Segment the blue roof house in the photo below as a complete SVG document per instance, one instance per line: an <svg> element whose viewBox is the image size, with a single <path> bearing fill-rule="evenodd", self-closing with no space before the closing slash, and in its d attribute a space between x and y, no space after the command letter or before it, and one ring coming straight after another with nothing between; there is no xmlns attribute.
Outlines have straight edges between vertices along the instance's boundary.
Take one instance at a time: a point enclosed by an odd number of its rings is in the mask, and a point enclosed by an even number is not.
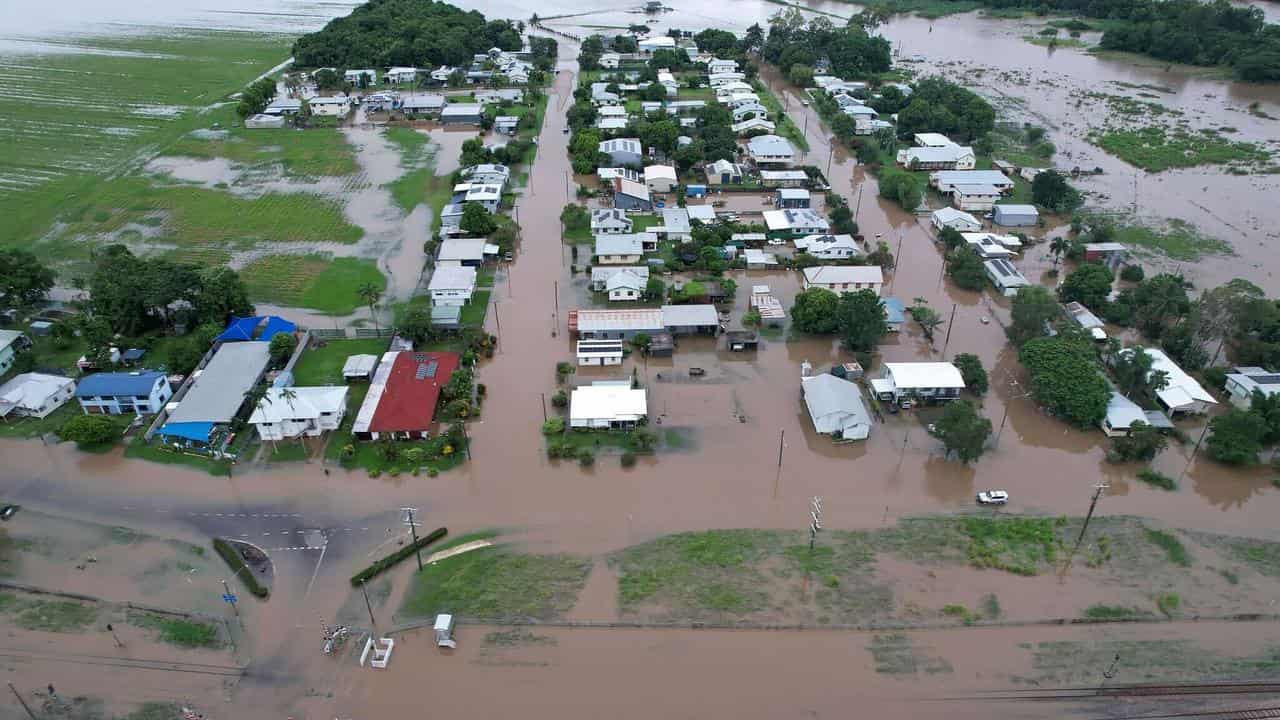
<svg viewBox="0 0 1280 720"><path fill-rule="evenodd" d="M173 393L166 375L160 372L144 370L135 372L99 373L85 376L77 386L75 397L86 414L156 414L162 409Z"/></svg>

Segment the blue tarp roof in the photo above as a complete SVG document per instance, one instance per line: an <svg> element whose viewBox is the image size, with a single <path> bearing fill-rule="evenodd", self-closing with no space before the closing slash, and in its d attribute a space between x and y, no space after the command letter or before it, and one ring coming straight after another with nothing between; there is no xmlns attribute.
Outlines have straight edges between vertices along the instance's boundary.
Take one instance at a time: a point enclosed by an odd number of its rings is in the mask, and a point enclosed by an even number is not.
<svg viewBox="0 0 1280 720"><path fill-rule="evenodd" d="M269 341L277 333L292 333L296 328L295 324L276 316L255 316L257 317L233 318L223 333L215 339L219 342L235 342L256 340ZM261 332L256 333L259 326L266 320Z"/></svg>
<svg viewBox="0 0 1280 720"><path fill-rule="evenodd" d="M144 371L136 373L100 373L89 375L80 380L76 390L76 397L129 396L148 396L155 384L156 380L164 374L153 371Z"/></svg>
<svg viewBox="0 0 1280 720"><path fill-rule="evenodd" d="M890 324L899 324L905 322L905 307L902 301L897 298L891 297L881 299L881 303L885 310L886 318L886 322Z"/></svg>
<svg viewBox="0 0 1280 720"><path fill-rule="evenodd" d="M166 437L177 437L207 443L214 426L213 422L183 422L181 423L168 423L160 428L159 434Z"/></svg>

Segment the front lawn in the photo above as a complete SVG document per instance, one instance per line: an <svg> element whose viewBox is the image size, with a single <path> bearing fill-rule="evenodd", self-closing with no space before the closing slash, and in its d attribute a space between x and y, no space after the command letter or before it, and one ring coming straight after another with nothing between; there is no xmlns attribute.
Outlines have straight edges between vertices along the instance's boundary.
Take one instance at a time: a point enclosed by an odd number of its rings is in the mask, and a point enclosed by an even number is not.
<svg viewBox="0 0 1280 720"><path fill-rule="evenodd" d="M342 369L349 355L372 354L380 357L389 348L389 342L384 339L355 339L353 340L327 340L322 347L311 347L305 350L293 370L295 384L301 386L338 385L343 384ZM353 384L352 391L356 390Z"/></svg>

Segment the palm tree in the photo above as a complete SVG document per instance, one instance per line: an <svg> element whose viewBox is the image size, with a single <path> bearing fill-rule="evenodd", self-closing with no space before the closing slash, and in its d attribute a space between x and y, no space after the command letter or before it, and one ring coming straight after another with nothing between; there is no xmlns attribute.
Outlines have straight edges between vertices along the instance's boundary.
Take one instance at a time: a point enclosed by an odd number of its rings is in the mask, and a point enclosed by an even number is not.
<svg viewBox="0 0 1280 720"><path fill-rule="evenodd" d="M1056 237L1050 243L1049 250L1053 257L1053 263L1056 268L1061 258L1070 248L1070 241L1065 237Z"/></svg>
<svg viewBox="0 0 1280 720"><path fill-rule="evenodd" d="M297 393L292 387L284 387L279 390L279 396L287 402L291 410L295 410L293 400L297 398ZM304 435L299 433L298 438L300 446L304 444Z"/></svg>
<svg viewBox="0 0 1280 720"><path fill-rule="evenodd" d="M375 306L380 298L381 290L372 283L364 283L358 287L357 292L358 297L367 304L370 310L371 316L375 324L375 330L380 330L376 315Z"/></svg>

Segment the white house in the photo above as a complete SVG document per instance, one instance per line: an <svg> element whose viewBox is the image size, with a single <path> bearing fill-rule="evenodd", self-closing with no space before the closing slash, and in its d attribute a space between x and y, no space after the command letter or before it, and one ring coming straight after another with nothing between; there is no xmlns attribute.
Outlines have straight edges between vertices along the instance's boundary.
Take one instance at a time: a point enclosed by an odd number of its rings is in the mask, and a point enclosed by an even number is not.
<svg viewBox="0 0 1280 720"><path fill-rule="evenodd" d="M645 233L604 234L596 236L594 252L596 263L603 264L628 265L638 263L641 259L645 251ZM656 236L652 242L656 246Z"/></svg>
<svg viewBox="0 0 1280 720"><path fill-rule="evenodd" d="M1147 415L1138 405L1121 394L1113 390L1107 405L1106 413L1100 425L1106 437L1120 437L1129 435L1134 424L1147 422Z"/></svg>
<svg viewBox="0 0 1280 720"><path fill-rule="evenodd" d="M705 170L708 185L737 184L742 182L744 174L743 167L739 164L731 162L722 158L706 165Z"/></svg>
<svg viewBox="0 0 1280 720"><path fill-rule="evenodd" d="M965 386L960 371L950 362L906 362L902 363L885 363L882 377L871 380L873 390L878 399L901 403L905 400L947 401L957 399Z"/></svg>
<svg viewBox="0 0 1280 720"><path fill-rule="evenodd" d="M801 377L801 387L803 399L816 432L827 435L838 441L862 440L868 438L871 427L871 418L862 400L861 392L856 384L827 373Z"/></svg>
<svg viewBox="0 0 1280 720"><path fill-rule="evenodd" d="M593 235L608 234L623 234L632 232L633 222L629 217L626 210L611 208L595 209L591 211L590 229Z"/></svg>
<svg viewBox="0 0 1280 720"><path fill-rule="evenodd" d="M954 185L951 191L953 205L960 210L973 211L989 211L1002 196L1001 190L991 185Z"/></svg>
<svg viewBox="0 0 1280 720"><path fill-rule="evenodd" d="M746 248L743 252L744 258L748 269L768 269L778 264L776 257L772 254L758 248Z"/></svg>
<svg viewBox="0 0 1280 720"><path fill-rule="evenodd" d="M1145 349L1152 361L1151 372L1162 371L1166 373L1167 381L1166 387L1156 392L1157 400L1171 413L1206 413L1211 405L1216 405L1217 401L1199 383L1176 364L1160 348L1150 347ZM1132 352L1131 348L1121 352Z"/></svg>
<svg viewBox="0 0 1280 720"><path fill-rule="evenodd" d="M789 141L779 136L770 134L753 137L748 142L748 154L751 159L758 164L790 165L794 163L795 153L794 149Z"/></svg>
<svg viewBox="0 0 1280 720"><path fill-rule="evenodd" d="M645 184L652 193L668 193L673 191L678 184L676 169L672 166L666 165L652 165L644 167Z"/></svg>
<svg viewBox="0 0 1280 720"><path fill-rule="evenodd" d="M665 49L674 50L676 46L675 39L669 36L663 35L657 36L649 37L638 40L638 48L641 53L651 54L658 49Z"/></svg>
<svg viewBox="0 0 1280 720"><path fill-rule="evenodd" d="M1002 193L1012 191L1015 182L997 170L943 170L930 173L930 184L941 193L945 195L952 192L955 187L963 185L974 185L994 187Z"/></svg>
<svg viewBox="0 0 1280 720"><path fill-rule="evenodd" d="M367 84L372 84L376 82L377 78L377 74L375 70L371 69L349 69L344 71L344 81L358 86L363 78Z"/></svg>
<svg viewBox="0 0 1280 720"><path fill-rule="evenodd" d="M67 377L37 373L23 373L15 376L0 386L0 418L12 416L44 418L64 404L74 396L75 382Z"/></svg>
<svg viewBox="0 0 1280 720"><path fill-rule="evenodd" d="M257 405L248 421L254 426L263 441L275 441L306 437L318 437L324 432L338 429L345 414L348 388L344 386L294 386L269 388Z"/></svg>
<svg viewBox="0 0 1280 720"><path fill-rule="evenodd" d="M445 237L441 242L437 255L437 266L456 265L478 267L483 264L486 255L496 255L499 247L488 243L482 238Z"/></svg>
<svg viewBox="0 0 1280 720"><path fill-rule="evenodd" d="M623 268L618 272L611 274L605 281L605 291L610 302L634 302L640 300L645 290L648 278L647 267L643 276L632 268Z"/></svg>
<svg viewBox="0 0 1280 720"><path fill-rule="evenodd" d="M445 65L441 65L441 66L429 72L429 75L432 80L441 83L446 83L449 79L458 68Z"/></svg>
<svg viewBox="0 0 1280 720"><path fill-rule="evenodd" d="M815 257L823 259L847 259L861 254L861 250L856 241L851 235L846 234L834 235L824 234L822 235L810 235L803 238L799 238L794 241L796 248Z"/></svg>
<svg viewBox="0 0 1280 720"><path fill-rule="evenodd" d="M663 86L668 97L675 97L678 93L679 84L670 70L664 68L657 71L657 83Z"/></svg>
<svg viewBox="0 0 1280 720"><path fill-rule="evenodd" d="M708 75L708 85L713 88L725 85L730 83L743 81L746 78L743 72L728 72L712 73Z"/></svg>
<svg viewBox="0 0 1280 720"><path fill-rule="evenodd" d="M629 380L614 381L595 381L590 385L573 389L570 401L569 426L576 429L633 428L647 419L647 399L646 390L642 388L632 388Z"/></svg>
<svg viewBox="0 0 1280 720"><path fill-rule="evenodd" d="M432 305L463 305L470 301L476 286L476 267L457 265L437 265L432 274L428 287Z"/></svg>
<svg viewBox="0 0 1280 720"><path fill-rule="evenodd" d="M987 276L995 286L1004 296L1009 297L1016 295L1019 289L1032 285L1007 259L997 258L984 261L983 265Z"/></svg>
<svg viewBox="0 0 1280 720"><path fill-rule="evenodd" d="M18 352L31 347L31 341L25 334L19 331L0 329L0 377L11 367Z"/></svg>
<svg viewBox="0 0 1280 720"><path fill-rule="evenodd" d="M912 170L972 170L976 163L976 155L971 147L955 145L948 145L940 147L919 147L900 150L897 155L897 163Z"/></svg>
<svg viewBox="0 0 1280 720"><path fill-rule="evenodd" d="M597 366L620 365L624 357L623 341L619 339L606 339L592 340L577 340L576 351L577 365L582 366Z"/></svg>
<svg viewBox="0 0 1280 720"><path fill-rule="evenodd" d="M945 207L934 211L931 215L931 220L934 227L940 231L944 228L949 227L961 232L973 232L981 229L981 224L972 214L953 208Z"/></svg>
<svg viewBox="0 0 1280 720"><path fill-rule="evenodd" d="M721 59L713 59L707 62L707 70L710 75L715 75L725 73L732 73L737 72L738 68L737 62L733 60Z"/></svg>
<svg viewBox="0 0 1280 720"><path fill-rule="evenodd" d="M620 95L607 89L610 83L598 82L591 84L591 101L593 105L600 107L618 105L621 101Z"/></svg>
<svg viewBox="0 0 1280 720"><path fill-rule="evenodd" d="M596 292L607 292L611 278L618 274L625 273L636 276L641 282L640 286L642 290L650 275L650 269L646 266L593 266L591 270L590 288Z"/></svg>
<svg viewBox="0 0 1280 720"><path fill-rule="evenodd" d="M1034 205L1024 204L999 204L993 207L993 223L1005 227L1023 227L1036 225L1039 220L1038 211Z"/></svg>
<svg viewBox="0 0 1280 720"><path fill-rule="evenodd" d="M731 125L731 129L736 135L741 136L758 131L763 131L766 133L773 133L776 129L776 124L760 116L756 116Z"/></svg>
<svg viewBox="0 0 1280 720"><path fill-rule="evenodd" d="M81 380L74 394L86 414L153 414L159 412L172 395L173 391L164 373L153 371L139 371L135 372L99 373L88 375Z"/></svg>
<svg viewBox="0 0 1280 720"><path fill-rule="evenodd" d="M1251 405L1253 394L1257 392L1269 397L1280 393L1280 374L1271 373L1260 367L1235 367L1231 373L1227 374L1225 388L1228 393L1233 404L1243 409L1248 409Z"/></svg>
<svg viewBox="0 0 1280 720"><path fill-rule="evenodd" d="M969 248L985 260L999 258L1008 259L1013 257L1018 253L997 240L995 236L987 233L962 233L962 236Z"/></svg>
<svg viewBox="0 0 1280 720"><path fill-rule="evenodd" d="M884 282L882 268L874 266L819 266L804 268L803 288L807 290L816 287L826 289L837 293L852 292L867 289L879 296Z"/></svg>
<svg viewBox="0 0 1280 720"><path fill-rule="evenodd" d="M326 97L315 97L308 100L308 105L313 115L320 116L334 116L339 117L347 115L350 111L351 107L350 99L345 95Z"/></svg>
<svg viewBox="0 0 1280 720"><path fill-rule="evenodd" d="M916 146L921 147L945 147L955 145L954 141L945 135L940 133L925 132L923 133L914 133L913 140Z"/></svg>
<svg viewBox="0 0 1280 720"><path fill-rule="evenodd" d="M796 209L770 210L762 212L767 229L771 233L782 233L798 236L827 234L830 227L828 220L814 210L806 208Z"/></svg>
<svg viewBox="0 0 1280 720"><path fill-rule="evenodd" d="M510 179L510 168L504 165L496 164L480 164L465 168L461 172L461 177L470 183L479 184L494 184L504 186Z"/></svg>
<svg viewBox="0 0 1280 720"><path fill-rule="evenodd" d="M392 67L384 74L384 82L392 84L396 84L416 81L418 69L411 67ZM448 79L449 74L445 74L444 79ZM441 68L442 71L447 68Z"/></svg>
<svg viewBox="0 0 1280 720"><path fill-rule="evenodd" d="M481 205L491 214L495 214L500 206L502 194L502 186L496 184L460 183L453 188L455 196L455 202L470 203L477 203Z"/></svg>
<svg viewBox="0 0 1280 720"><path fill-rule="evenodd" d="M611 52L601 54L599 61L598 61L601 67L607 69L618 69L620 62L620 57L619 53Z"/></svg>

